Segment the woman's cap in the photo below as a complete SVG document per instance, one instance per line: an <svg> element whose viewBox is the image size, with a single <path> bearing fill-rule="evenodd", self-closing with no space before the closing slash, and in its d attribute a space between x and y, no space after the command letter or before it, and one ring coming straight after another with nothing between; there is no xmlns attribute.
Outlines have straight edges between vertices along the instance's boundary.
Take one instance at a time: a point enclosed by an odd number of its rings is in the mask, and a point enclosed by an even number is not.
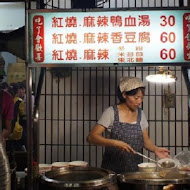
<svg viewBox="0 0 190 190"><path fill-rule="evenodd" d="M142 81L142 80L136 77L122 77L120 80L120 81L119 87L122 94L122 92L126 92L142 87L146 88L145 87L145 86Z"/></svg>

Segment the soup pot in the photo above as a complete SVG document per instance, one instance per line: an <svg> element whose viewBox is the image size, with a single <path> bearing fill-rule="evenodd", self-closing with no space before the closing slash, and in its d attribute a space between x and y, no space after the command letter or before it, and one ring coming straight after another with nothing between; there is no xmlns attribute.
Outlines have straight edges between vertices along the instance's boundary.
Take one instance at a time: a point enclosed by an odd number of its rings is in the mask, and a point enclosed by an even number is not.
<svg viewBox="0 0 190 190"><path fill-rule="evenodd" d="M62 168L55 170L50 171L45 173L40 176L40 188L38 189L55 190L75 190L73 189L82 190L92 190L96 189L101 190L118 190L117 181L117 175L113 172L101 168L91 167L74 167L68 168L70 167L66 168Z"/></svg>
<svg viewBox="0 0 190 190"><path fill-rule="evenodd" d="M118 175L118 185L120 190L183 190L183 186L190 183L190 176L189 176L185 174L175 173L171 173L164 177L163 179L162 175L161 177L159 172L153 172L149 173L145 172L132 172L134 173L130 173L122 174Z"/></svg>

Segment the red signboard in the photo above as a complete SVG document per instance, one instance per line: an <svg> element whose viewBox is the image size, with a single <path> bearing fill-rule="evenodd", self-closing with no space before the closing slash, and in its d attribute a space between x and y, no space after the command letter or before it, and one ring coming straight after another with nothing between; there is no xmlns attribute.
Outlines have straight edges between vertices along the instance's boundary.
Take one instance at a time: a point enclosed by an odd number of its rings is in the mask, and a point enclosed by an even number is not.
<svg viewBox="0 0 190 190"><path fill-rule="evenodd" d="M183 27L184 31L183 29L184 35L183 34L184 39L184 59L188 61L190 60L190 13L186 13L185 15L184 13L183 20Z"/></svg>
<svg viewBox="0 0 190 190"><path fill-rule="evenodd" d="M36 15L35 17L34 15L33 22L33 53L34 61L37 62L43 62L44 60L44 52L45 54L44 47L44 17L42 16Z"/></svg>

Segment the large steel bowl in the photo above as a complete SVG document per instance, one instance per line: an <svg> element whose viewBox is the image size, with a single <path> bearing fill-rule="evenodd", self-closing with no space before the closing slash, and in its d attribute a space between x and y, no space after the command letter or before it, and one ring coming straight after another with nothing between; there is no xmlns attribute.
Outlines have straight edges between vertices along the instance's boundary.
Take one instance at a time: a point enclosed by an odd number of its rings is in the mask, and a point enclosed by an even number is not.
<svg viewBox="0 0 190 190"><path fill-rule="evenodd" d="M82 190L105 189L109 189L118 190L117 181L117 177L115 173L101 168L91 167L73 167L69 168L63 168L55 170L50 171L45 173L41 176L41 188L43 188L47 190L65 190L69 189L69 190L73 189Z"/></svg>
<svg viewBox="0 0 190 190"><path fill-rule="evenodd" d="M160 174L160 172L154 172L150 173L144 172L135 172L133 173L129 173L118 175L118 182L120 190L163 190L165 186L170 185L168 184L173 184L175 190L182 190L184 185L186 184L190 184L190 177L189 175L176 172L175 173L171 172L172 173L167 173L167 175L163 177Z"/></svg>

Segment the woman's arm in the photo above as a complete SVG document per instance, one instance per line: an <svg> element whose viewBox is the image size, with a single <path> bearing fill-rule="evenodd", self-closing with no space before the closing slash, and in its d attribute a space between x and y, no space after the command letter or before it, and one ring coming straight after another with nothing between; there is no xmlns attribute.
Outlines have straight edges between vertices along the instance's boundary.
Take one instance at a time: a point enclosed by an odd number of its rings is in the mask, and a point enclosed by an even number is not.
<svg viewBox="0 0 190 190"><path fill-rule="evenodd" d="M110 146L118 148L124 151L131 152L135 153L135 151L127 144L125 142L113 139L109 139L102 136L103 132L105 131L105 127L99 124L96 124L93 128L91 132L89 134L87 138L87 142L88 142L95 145L106 146Z"/></svg>
<svg viewBox="0 0 190 190"><path fill-rule="evenodd" d="M143 132L144 148L152 152L156 152L155 151L157 147L151 140L149 137L148 132L148 130L146 129L144 129Z"/></svg>
<svg viewBox="0 0 190 190"><path fill-rule="evenodd" d="M150 151L155 153L157 157L161 159L162 158L170 157L169 152L169 150L165 148L159 147L158 147L153 143L149 137L148 132L148 130L146 129L143 130L144 147L145 148Z"/></svg>

